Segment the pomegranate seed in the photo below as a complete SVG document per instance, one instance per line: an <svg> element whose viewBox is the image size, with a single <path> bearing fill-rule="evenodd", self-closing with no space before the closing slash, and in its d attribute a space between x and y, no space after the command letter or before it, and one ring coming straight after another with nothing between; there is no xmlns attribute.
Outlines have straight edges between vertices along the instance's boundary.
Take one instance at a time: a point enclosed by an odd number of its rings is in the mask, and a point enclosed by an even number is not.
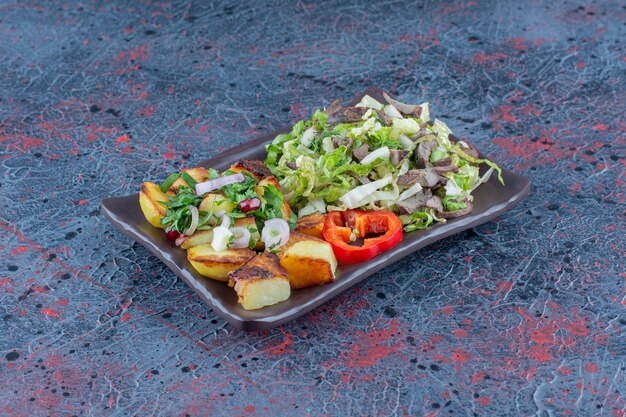
<svg viewBox="0 0 626 417"><path fill-rule="evenodd" d="M247 199L241 202L239 205L240 210L244 213L255 210L259 209L261 206L261 202L259 198L250 198L252 199Z"/></svg>
<svg viewBox="0 0 626 417"><path fill-rule="evenodd" d="M177 231L172 229L166 229L165 232L165 234L168 240L172 241L176 241L176 240L180 235L181 234Z"/></svg>

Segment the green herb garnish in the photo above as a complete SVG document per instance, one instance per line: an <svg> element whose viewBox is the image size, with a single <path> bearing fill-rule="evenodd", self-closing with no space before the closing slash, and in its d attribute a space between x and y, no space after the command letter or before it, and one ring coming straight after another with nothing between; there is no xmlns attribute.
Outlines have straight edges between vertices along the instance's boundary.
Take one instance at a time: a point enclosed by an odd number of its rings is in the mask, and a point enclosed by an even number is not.
<svg viewBox="0 0 626 417"><path fill-rule="evenodd" d="M198 183L191 175L186 172L182 172L181 175L182 179L192 188L195 189L196 184Z"/></svg>
<svg viewBox="0 0 626 417"><path fill-rule="evenodd" d="M167 192L174 182L179 178L180 174L181 173L171 173L167 178L161 186L160 188L163 193Z"/></svg>

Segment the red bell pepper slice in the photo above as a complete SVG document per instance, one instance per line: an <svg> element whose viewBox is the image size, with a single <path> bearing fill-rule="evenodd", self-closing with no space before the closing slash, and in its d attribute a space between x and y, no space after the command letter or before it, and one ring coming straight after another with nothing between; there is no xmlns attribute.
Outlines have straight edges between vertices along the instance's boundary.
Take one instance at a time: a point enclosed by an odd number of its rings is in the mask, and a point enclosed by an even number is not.
<svg viewBox="0 0 626 417"><path fill-rule="evenodd" d="M345 263L359 263L370 259L398 244L402 239L402 225L400 220L394 213L387 211L346 210L329 212L326 217L323 230L323 238L331 244L334 253L338 261ZM349 245L351 241L355 240L355 236L364 239L363 246ZM380 236L367 238L367 234L380 234Z"/></svg>

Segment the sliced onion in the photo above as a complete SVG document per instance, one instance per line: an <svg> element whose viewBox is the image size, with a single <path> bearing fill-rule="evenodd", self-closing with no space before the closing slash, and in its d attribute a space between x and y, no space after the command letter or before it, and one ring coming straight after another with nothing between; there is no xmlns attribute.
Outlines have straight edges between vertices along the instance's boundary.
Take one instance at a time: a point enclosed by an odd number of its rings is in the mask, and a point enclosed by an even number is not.
<svg viewBox="0 0 626 417"><path fill-rule="evenodd" d="M224 213L221 216L221 222L220 226L228 228L231 226L232 222L232 220L228 214Z"/></svg>
<svg viewBox="0 0 626 417"><path fill-rule="evenodd" d="M378 159L389 159L390 155L390 151L388 147L384 146L375 150L367 155L361 160L361 164L363 165L367 165L371 163L372 163Z"/></svg>
<svg viewBox="0 0 626 417"><path fill-rule="evenodd" d="M199 213L197 207L193 206L194 205L189 205L188 208L191 214L192 218L190 226L184 231L183 232L184 235L192 235L195 231L197 227L199 220Z"/></svg>
<svg viewBox="0 0 626 417"><path fill-rule="evenodd" d="M235 174L226 176L196 184L195 190L197 195L202 195L209 192L222 188L224 186L244 181L245 179L244 175L240 173Z"/></svg>
<svg viewBox="0 0 626 417"><path fill-rule="evenodd" d="M230 231L234 237L229 246L231 248L246 248L250 245L251 233L247 228L243 227L234 227L230 229Z"/></svg>
<svg viewBox="0 0 626 417"><path fill-rule="evenodd" d="M265 243L265 247L269 250L273 250L286 244L289 239L290 233L289 225L285 220L278 218L265 221L262 233L261 240Z"/></svg>
<svg viewBox="0 0 626 417"><path fill-rule="evenodd" d="M230 242L232 235L231 231L227 227L218 226L213 229L213 236L211 244L212 248L216 251L222 251L227 249Z"/></svg>
<svg viewBox="0 0 626 417"><path fill-rule="evenodd" d="M175 241L176 246L180 246L183 242L187 240L190 236L186 236L185 234L181 234Z"/></svg>
<svg viewBox="0 0 626 417"><path fill-rule="evenodd" d="M389 184L392 180L392 176L388 174L385 178L362 185L357 187L340 197L340 201L344 203L348 209L352 209L361 206L361 201L365 199L371 195L379 189Z"/></svg>

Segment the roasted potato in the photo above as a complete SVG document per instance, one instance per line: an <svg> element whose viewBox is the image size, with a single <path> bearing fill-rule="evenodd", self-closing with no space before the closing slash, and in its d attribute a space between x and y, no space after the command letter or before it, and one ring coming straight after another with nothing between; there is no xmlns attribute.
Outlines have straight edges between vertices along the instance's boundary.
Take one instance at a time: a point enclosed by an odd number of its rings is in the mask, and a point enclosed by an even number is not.
<svg viewBox="0 0 626 417"><path fill-rule="evenodd" d="M260 253L240 268L234 271L229 274L230 280L228 285L233 286L238 296L238 300L244 309L249 310L258 309L267 306L276 304L289 298L291 289L287 273L281 266L278 258L275 254L267 253Z"/></svg>
<svg viewBox="0 0 626 417"><path fill-rule="evenodd" d="M255 189L256 193L262 198L264 193L264 187L268 185L275 185L276 189L280 191L280 187L278 182L274 176L270 175L260 180ZM283 198L283 204L281 210L282 214L282 218L287 221L290 221L292 211L288 203Z"/></svg>
<svg viewBox="0 0 626 417"><path fill-rule="evenodd" d="M297 232L292 232L287 243L280 250L278 254L281 266L287 271L288 277L292 288L297 289L329 283L334 281L337 262L330 244L320 239Z"/></svg>
<svg viewBox="0 0 626 417"><path fill-rule="evenodd" d="M210 244L202 244L202 245L191 247L187 253L187 258L195 269L201 274L206 277L220 281L228 281L228 274L242 266L257 254L248 248L240 249L229 249L221 251L215 251Z"/></svg>
<svg viewBox="0 0 626 417"><path fill-rule="evenodd" d="M166 215L166 207L159 203L168 201L168 197L172 193L163 193L161 190L159 185L149 182L144 182L139 195L140 206L145 217L152 226L159 228L165 228L165 226L161 225L160 220Z"/></svg>
<svg viewBox="0 0 626 417"><path fill-rule="evenodd" d="M238 206L229 200L230 199L220 192L212 192L207 194L206 194L202 201L198 207L199 211L203 211L210 212L212 209L214 214L220 210L224 210L226 213L230 213Z"/></svg>
<svg viewBox="0 0 626 417"><path fill-rule="evenodd" d="M229 169L230 171L235 172L247 172L260 181L264 177L272 175L271 172L264 162L259 160L248 160L242 159L233 164Z"/></svg>
<svg viewBox="0 0 626 417"><path fill-rule="evenodd" d="M191 176L195 180L199 183L207 181L208 177L208 172L207 168L201 167L197 167L193 168L183 169L182 172L185 172ZM180 186L190 186L182 177L178 177L170 187L169 191L174 193L178 193Z"/></svg>
<svg viewBox="0 0 626 417"><path fill-rule="evenodd" d="M213 237L213 230L204 230L200 231L197 231L192 235L181 243L180 247L184 249L189 249L193 247L206 244L211 244Z"/></svg>
<svg viewBox="0 0 626 417"><path fill-rule="evenodd" d="M322 234L326 215L319 213L312 213L314 214L307 215L300 218L297 221L295 230L304 234L322 239Z"/></svg>

